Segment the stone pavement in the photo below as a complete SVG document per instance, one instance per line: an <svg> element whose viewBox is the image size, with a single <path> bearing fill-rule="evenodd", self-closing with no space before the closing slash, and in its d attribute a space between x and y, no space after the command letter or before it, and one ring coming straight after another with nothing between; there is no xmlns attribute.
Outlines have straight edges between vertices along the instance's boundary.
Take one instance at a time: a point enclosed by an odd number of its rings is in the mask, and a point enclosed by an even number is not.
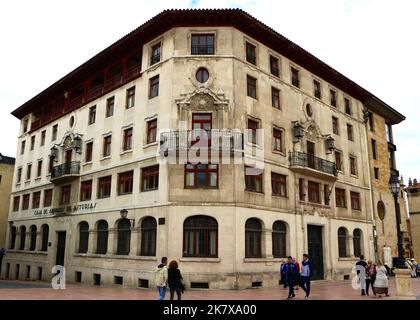
<svg viewBox="0 0 420 320"><path fill-rule="evenodd" d="M55 290L49 287L48 283L36 282L10 281L0 281L0 300L155 300L157 296L157 291L150 289L135 289L108 287L80 286L81 285L68 284L66 290ZM186 291L183 297L184 300L284 300L287 296L287 290L280 286L273 288L264 288L240 290L190 290ZM359 290L354 290L351 285L351 281L312 281L311 300L364 300L371 299L382 300L395 299L395 278L390 279L390 297L385 297L379 298L372 295L368 297L361 296ZM412 279L413 292L420 301L420 278ZM296 290L296 299L301 300L304 298L303 289ZM166 296L169 300L169 291Z"/></svg>

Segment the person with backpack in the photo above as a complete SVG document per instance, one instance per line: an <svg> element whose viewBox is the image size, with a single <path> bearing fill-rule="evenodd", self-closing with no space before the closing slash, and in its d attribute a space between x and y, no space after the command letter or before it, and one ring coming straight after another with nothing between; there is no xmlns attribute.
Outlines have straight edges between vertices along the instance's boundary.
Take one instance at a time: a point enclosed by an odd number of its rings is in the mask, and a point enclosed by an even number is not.
<svg viewBox="0 0 420 320"><path fill-rule="evenodd" d="M158 300L165 300L165 298L168 282L168 278L167 257L162 257L161 262L157 267L155 271L155 281L159 294Z"/></svg>
<svg viewBox="0 0 420 320"><path fill-rule="evenodd" d="M286 282L288 286L289 289L288 294L288 300L292 299L295 297L294 288L297 274L297 270L296 266L293 262L293 258L290 256L288 256L287 261L285 268L285 272Z"/></svg>
<svg viewBox="0 0 420 320"><path fill-rule="evenodd" d="M174 294L176 291L178 300L181 300L181 296L184 292L185 291L185 287L183 283L182 282L183 279L180 271L178 268L178 263L174 260L170 262L168 270L168 283L170 291L170 300L174 300Z"/></svg>
<svg viewBox="0 0 420 320"><path fill-rule="evenodd" d="M312 262L309 259L309 257L307 253L303 254L303 260L301 264L300 285L304 291L305 293L305 299L309 299L310 291L310 285L311 279L313 272Z"/></svg>
<svg viewBox="0 0 420 320"><path fill-rule="evenodd" d="M359 260L356 264L356 272L359 278L361 289L361 294L362 296L366 296L366 274L365 269L366 271L367 264L365 260L364 255L360 255L360 259Z"/></svg>

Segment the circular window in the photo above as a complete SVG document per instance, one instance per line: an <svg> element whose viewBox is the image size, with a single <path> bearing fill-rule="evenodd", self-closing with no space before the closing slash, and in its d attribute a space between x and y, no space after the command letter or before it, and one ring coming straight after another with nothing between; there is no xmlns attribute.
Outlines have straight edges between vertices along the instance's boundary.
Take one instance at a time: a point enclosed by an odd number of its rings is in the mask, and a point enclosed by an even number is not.
<svg viewBox="0 0 420 320"><path fill-rule="evenodd" d="M312 107L309 103L307 104L306 105L306 112L309 117L312 117L313 113Z"/></svg>
<svg viewBox="0 0 420 320"><path fill-rule="evenodd" d="M205 68L199 68L197 71L196 75L196 79L198 82L203 83L207 82L209 78L209 73L207 69Z"/></svg>
<svg viewBox="0 0 420 320"><path fill-rule="evenodd" d="M74 120L74 116L71 116L69 122L70 127L73 127L75 119Z"/></svg>
<svg viewBox="0 0 420 320"><path fill-rule="evenodd" d="M379 201L377 205L377 211L378 215L381 220L384 220L385 216L385 206L383 202L384 201Z"/></svg>

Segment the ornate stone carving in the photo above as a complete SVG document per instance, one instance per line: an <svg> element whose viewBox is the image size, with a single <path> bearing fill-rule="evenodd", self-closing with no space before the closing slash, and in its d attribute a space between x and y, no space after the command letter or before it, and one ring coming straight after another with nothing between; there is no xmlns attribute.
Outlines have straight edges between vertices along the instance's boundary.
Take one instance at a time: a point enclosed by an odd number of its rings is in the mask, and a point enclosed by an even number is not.
<svg viewBox="0 0 420 320"><path fill-rule="evenodd" d="M181 94L181 97L175 100L175 101L178 106L179 111L184 110L225 110L230 111L230 107L229 100L225 98L224 92L220 89L216 92L215 92L209 88L198 88L193 91L185 94Z"/></svg>

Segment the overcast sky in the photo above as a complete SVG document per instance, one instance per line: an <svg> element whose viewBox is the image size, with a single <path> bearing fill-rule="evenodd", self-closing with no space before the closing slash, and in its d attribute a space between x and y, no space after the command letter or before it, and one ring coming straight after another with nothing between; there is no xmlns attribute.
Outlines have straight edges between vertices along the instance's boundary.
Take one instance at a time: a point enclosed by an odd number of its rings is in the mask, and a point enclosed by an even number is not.
<svg viewBox="0 0 420 320"><path fill-rule="evenodd" d="M420 1L414 0L389 1L385 0L280 0L274 1L252 0L237 1L221 0L175 0L171 1L153 0L82 0L63 1L51 0L14 0L1 3L0 30L0 153L15 157L19 122L9 113L103 49L163 10L173 8L214 8L235 7L243 9L319 58L380 98L406 116L407 120L394 128L394 139L397 146L397 165L406 182L410 176L420 178L420 88L418 78L420 74Z"/></svg>

